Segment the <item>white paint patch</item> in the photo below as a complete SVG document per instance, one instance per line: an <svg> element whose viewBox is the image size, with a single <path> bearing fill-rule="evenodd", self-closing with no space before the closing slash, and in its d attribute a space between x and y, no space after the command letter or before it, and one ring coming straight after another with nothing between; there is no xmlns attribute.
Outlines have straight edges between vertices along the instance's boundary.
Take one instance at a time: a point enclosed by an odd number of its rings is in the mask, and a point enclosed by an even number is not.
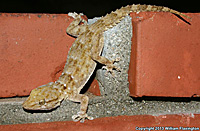
<svg viewBox="0 0 200 131"><path fill-rule="evenodd" d="M178 79L181 79L181 76L178 76Z"/></svg>

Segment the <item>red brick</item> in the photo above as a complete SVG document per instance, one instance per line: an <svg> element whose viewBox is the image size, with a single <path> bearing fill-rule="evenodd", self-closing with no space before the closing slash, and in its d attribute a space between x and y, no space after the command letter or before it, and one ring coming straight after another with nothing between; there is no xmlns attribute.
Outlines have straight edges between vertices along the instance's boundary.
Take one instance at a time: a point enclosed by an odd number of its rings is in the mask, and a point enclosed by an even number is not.
<svg viewBox="0 0 200 131"><path fill-rule="evenodd" d="M94 80L91 84L88 90L91 94L92 93L97 96L101 96L101 95L98 82L95 78Z"/></svg>
<svg viewBox="0 0 200 131"><path fill-rule="evenodd" d="M14 130L17 131L21 130L36 131L47 131L45 130L52 131L67 131L65 130L74 131L72 130L81 131L130 131L139 130L139 128L144 127L154 127L154 131L155 130L159 127L161 131L167 127L181 128L179 127L188 127L192 128L193 127L200 128L199 122L200 116L200 115L195 114L197 115L166 115L154 116L146 115L128 116L108 117L95 119L91 121L85 121L84 123L68 121L59 122L41 123L27 124L7 125L1 125L0 128L1 131L10 131Z"/></svg>
<svg viewBox="0 0 200 131"><path fill-rule="evenodd" d="M149 12L136 14L139 18L132 15L134 28L133 39L133 45L129 73L130 91L132 96L164 96L185 97L189 97L194 94L199 95L200 75L200 69L199 71L200 61L197 59L200 54L199 50L200 46L198 39L199 29L199 14L189 14L192 18L190 21L191 25L189 25L174 15L169 13L151 13ZM67 57L67 53L74 39L66 34L65 31L72 19L63 14L64 15L46 14L9 14L3 13L0 17L0 42L1 40L0 47L1 51L0 68L1 75L0 76L0 97L24 96L29 94L31 90L39 86L55 80L60 76ZM98 94L99 89L95 87L92 91ZM91 87L97 86L94 81Z"/></svg>
<svg viewBox="0 0 200 131"><path fill-rule="evenodd" d="M188 24L174 15L169 13L159 13L146 12L132 15L133 19L133 42L129 72L129 79L131 96L155 96L186 97L190 97L195 94L200 95L200 62L199 58L200 54L200 42L199 38L200 30L200 14L196 13L186 14L192 17L192 20L185 19L192 24L190 25Z"/></svg>
<svg viewBox="0 0 200 131"><path fill-rule="evenodd" d="M75 39L72 37L66 34L66 29L73 19L65 14L32 14L2 13L0 17L0 42L1 40L0 47L0 58L1 56L0 63L0 97L5 97L20 96L29 95L30 91L35 88L39 86L58 79L61 74L63 69L66 62L68 52L72 44ZM94 82L95 83L91 85L92 89L90 89L93 93L98 95L98 89L94 92L94 87L98 87L98 84ZM83 16L84 20L88 17Z"/></svg>
<svg viewBox="0 0 200 131"><path fill-rule="evenodd" d="M54 14L12 14L2 13L0 17L0 42L0 58L0 73L1 71L0 80L0 97L7 97L28 95L32 89L36 88L36 87L47 83L56 80L59 76L62 70L67 57L67 54L70 47L74 40L74 39L66 34L66 28L73 19L63 14L56 15Z"/></svg>

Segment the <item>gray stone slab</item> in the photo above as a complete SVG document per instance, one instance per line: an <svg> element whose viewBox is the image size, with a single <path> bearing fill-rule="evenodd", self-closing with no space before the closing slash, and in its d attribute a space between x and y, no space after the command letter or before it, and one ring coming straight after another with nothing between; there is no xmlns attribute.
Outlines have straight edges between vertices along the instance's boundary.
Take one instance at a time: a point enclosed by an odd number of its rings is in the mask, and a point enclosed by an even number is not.
<svg viewBox="0 0 200 131"><path fill-rule="evenodd" d="M193 114L200 114L200 101L191 101L179 100L179 98L176 98L175 101L168 101L168 97L164 100L149 100L135 101L130 97L124 97L120 98L112 97L94 97L90 99L89 104L88 111L88 115L92 116L95 118L114 116L125 115L142 115L146 114L156 116L168 114L181 114L179 115L185 114L193 116ZM72 121L71 116L79 111L80 105L79 103L75 103L70 101L63 101L60 107L54 110L47 112L28 112L24 111L22 107L22 103L26 98L21 98L16 101L15 98L10 98L7 102L0 100L0 125L11 124L36 123L46 122L61 121ZM190 99L185 99L188 100Z"/></svg>
<svg viewBox="0 0 200 131"><path fill-rule="evenodd" d="M96 78L99 83L101 94L105 96L109 95L114 97L123 96L128 96L129 94L128 72L130 60L131 47L132 43L132 20L130 16L126 16L121 22L112 28L104 32L104 47L102 53L102 55L110 60L114 60L117 58L121 59L117 62L113 63L118 67L119 67L121 71L115 71L117 70L113 70L114 76L110 73L106 73L108 72L104 69L101 69L97 70L97 73Z"/></svg>

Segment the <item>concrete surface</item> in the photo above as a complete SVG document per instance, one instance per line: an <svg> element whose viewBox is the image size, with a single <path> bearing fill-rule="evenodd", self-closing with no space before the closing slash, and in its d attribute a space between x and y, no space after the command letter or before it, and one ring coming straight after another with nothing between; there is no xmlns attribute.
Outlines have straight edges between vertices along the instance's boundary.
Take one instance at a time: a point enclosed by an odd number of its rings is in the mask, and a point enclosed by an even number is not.
<svg viewBox="0 0 200 131"><path fill-rule="evenodd" d="M159 117L160 115L173 114L184 114L193 116L195 114L200 114L200 101L195 100L191 101L189 99L171 98L172 99L166 98L155 99L146 98L141 101L137 100L135 102L132 98L128 97L121 98L121 97L115 98L117 97L102 97L94 97L90 99L89 104L88 110L88 114L95 118L128 115L126 116L137 115L145 115L147 114ZM22 107L22 102L26 99L22 98L13 98L9 99L0 99L0 125L11 124L34 123L48 122L61 121L72 121L71 116L75 114L79 111L80 104L69 101L63 101L60 107L52 111L42 112L28 112L24 111Z"/></svg>
<svg viewBox="0 0 200 131"><path fill-rule="evenodd" d="M102 53L102 55L110 60L114 60L119 57L119 61L114 63L116 66L120 68L120 71L113 70L113 76L110 72L109 74L105 69L98 69L96 73L96 78L99 84L100 88L101 95L104 96L110 95L113 96L129 96L129 90L128 85L129 87L128 77L128 73L130 60L130 56L132 43L132 20L130 16L126 16L122 21L112 28L104 32L104 47Z"/></svg>

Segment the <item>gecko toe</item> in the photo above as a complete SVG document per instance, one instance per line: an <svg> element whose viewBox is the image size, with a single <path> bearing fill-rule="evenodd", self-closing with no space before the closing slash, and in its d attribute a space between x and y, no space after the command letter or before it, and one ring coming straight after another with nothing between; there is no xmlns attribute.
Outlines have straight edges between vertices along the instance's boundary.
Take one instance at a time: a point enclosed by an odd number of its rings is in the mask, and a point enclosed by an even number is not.
<svg viewBox="0 0 200 131"><path fill-rule="evenodd" d="M114 62L118 62L119 60L119 58L118 58L114 60L113 60L108 64L106 64L106 65L102 67L102 69L106 69L107 70L106 75L109 71L113 76L115 76L115 72L114 74L113 69L118 70L116 71L120 71L122 70L118 67L114 65Z"/></svg>
<svg viewBox="0 0 200 131"><path fill-rule="evenodd" d="M86 119L91 120L95 119L93 117L89 116L86 114L82 114L78 113L77 115L73 115L72 118L74 122L80 121L82 124L85 120Z"/></svg>
<svg viewBox="0 0 200 131"><path fill-rule="evenodd" d="M72 118L74 122L76 122L80 120L79 115L73 115Z"/></svg>
<svg viewBox="0 0 200 131"><path fill-rule="evenodd" d="M69 12L68 15L69 16L73 17L71 18L77 18L75 17L79 15L75 12Z"/></svg>

